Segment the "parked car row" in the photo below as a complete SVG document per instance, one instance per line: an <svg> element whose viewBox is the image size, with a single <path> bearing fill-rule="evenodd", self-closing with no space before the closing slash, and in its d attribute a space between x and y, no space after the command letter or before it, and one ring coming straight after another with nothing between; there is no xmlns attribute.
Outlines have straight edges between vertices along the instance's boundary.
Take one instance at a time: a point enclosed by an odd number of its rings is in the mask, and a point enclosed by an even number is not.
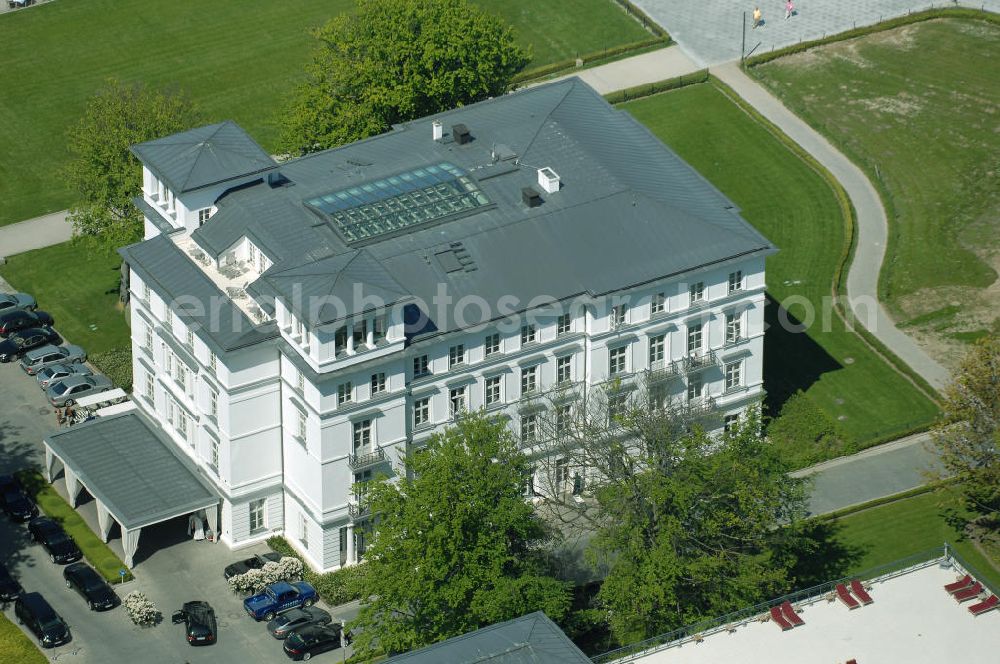
<svg viewBox="0 0 1000 664"><path fill-rule="evenodd" d="M279 582L268 586L261 592L245 599L243 605L248 615L258 621L267 620L267 631L276 639L284 641L283 650L291 660L309 660L313 655L337 649L350 642L349 635L344 636L342 625L332 623L332 617L328 612L313 606L319 596L314 587L305 582ZM234 564L241 567L251 568L262 560L266 562L261 556ZM226 574L230 571L231 566L226 568Z"/></svg>
<svg viewBox="0 0 1000 664"><path fill-rule="evenodd" d="M38 509L16 477L4 474L0 479L4 512L16 523L27 523L27 530L31 540L41 545L55 564L64 565L63 574L66 587L77 592L92 611L104 611L112 609L121 603L118 596L106 581L92 568L81 560L83 556L78 546L57 521L45 516L38 516ZM43 596L39 593L27 592L5 567L0 564L0 601L15 601L15 615L18 623L26 626L38 639L43 648L50 648L68 643L72 637L69 627Z"/></svg>

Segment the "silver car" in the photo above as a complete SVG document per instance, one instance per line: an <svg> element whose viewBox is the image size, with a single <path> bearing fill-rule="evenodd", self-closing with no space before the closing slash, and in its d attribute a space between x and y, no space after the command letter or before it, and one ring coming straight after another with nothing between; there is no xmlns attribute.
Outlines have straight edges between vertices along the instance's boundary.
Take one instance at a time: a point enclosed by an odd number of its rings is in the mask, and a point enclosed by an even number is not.
<svg viewBox="0 0 1000 664"><path fill-rule="evenodd" d="M0 292L0 313L4 313L18 309L33 310L37 308L36 300L30 295L23 293L4 293Z"/></svg>
<svg viewBox="0 0 1000 664"><path fill-rule="evenodd" d="M34 375L47 366L62 364L83 363L86 359L86 352L79 346L68 344L61 346L57 346L49 344L32 350L25 353L20 362L21 368L30 375Z"/></svg>
<svg viewBox="0 0 1000 664"><path fill-rule="evenodd" d="M106 377L99 375L73 376L54 383L47 388L46 394L50 403L56 407L62 407L74 404L79 398L110 390L113 386L112 382Z"/></svg>
<svg viewBox="0 0 1000 664"><path fill-rule="evenodd" d="M41 389L47 389L50 385L72 376L77 375L89 376L93 374L92 370L88 367L80 363L70 363L66 364L53 364L39 370L35 376Z"/></svg>

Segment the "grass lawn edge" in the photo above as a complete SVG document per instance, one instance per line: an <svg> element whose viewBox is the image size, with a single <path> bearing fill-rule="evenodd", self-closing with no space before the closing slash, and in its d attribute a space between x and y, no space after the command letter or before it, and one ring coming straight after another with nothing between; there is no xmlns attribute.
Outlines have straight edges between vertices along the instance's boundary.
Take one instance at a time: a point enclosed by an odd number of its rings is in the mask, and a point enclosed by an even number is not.
<svg viewBox="0 0 1000 664"><path fill-rule="evenodd" d="M0 613L0 660L7 662L16 662L20 664L44 664L49 661L45 656L19 627L7 618L4 614Z"/></svg>

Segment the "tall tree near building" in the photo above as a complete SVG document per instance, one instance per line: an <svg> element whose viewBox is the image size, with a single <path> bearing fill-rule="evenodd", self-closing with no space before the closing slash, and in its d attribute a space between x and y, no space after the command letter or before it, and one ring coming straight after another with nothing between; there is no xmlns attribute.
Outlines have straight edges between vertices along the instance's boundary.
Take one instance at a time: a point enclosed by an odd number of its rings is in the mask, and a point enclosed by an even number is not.
<svg viewBox="0 0 1000 664"><path fill-rule="evenodd" d="M480 627L538 610L559 621L569 609L570 595L567 585L550 576L542 549L547 534L530 505L524 500L523 485L529 464L503 422L477 413L460 418L454 427L432 437L426 447L405 459L409 476L394 483L377 481L370 487L366 499L377 525L377 535L365 555L367 569L363 589L367 602L351 627L359 634L354 645L359 653L402 652L465 633Z"/></svg>
<svg viewBox="0 0 1000 664"><path fill-rule="evenodd" d="M199 115L193 106L184 96L150 88L140 84L125 84L111 79L90 100L79 122L68 130L69 148L73 156L65 171L68 182L80 196L70 216L76 236L104 249L111 250L142 238L142 215L132 202L133 198L141 193L142 179L141 165L128 148L132 145L188 129L199 123Z"/></svg>
<svg viewBox="0 0 1000 664"><path fill-rule="evenodd" d="M941 424L934 430L934 439L947 475L956 477L968 511L975 515L977 525L994 530L1000 529L1000 336L993 335L979 340L964 358L954 376L953 381L944 391L943 414Z"/></svg>
<svg viewBox="0 0 1000 664"><path fill-rule="evenodd" d="M283 150L298 155L325 149L384 132L394 124L507 93L514 75L528 63L528 54L516 44L512 29L495 16L464 0L358 0L356 11L339 15L313 33L320 43L306 72L306 80L298 87L286 111L281 116Z"/></svg>

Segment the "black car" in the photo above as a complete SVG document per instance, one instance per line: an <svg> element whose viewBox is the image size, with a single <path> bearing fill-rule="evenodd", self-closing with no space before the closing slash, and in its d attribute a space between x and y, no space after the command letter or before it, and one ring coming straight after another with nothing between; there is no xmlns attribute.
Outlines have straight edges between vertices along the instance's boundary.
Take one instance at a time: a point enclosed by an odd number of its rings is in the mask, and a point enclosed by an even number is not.
<svg viewBox="0 0 1000 664"><path fill-rule="evenodd" d="M14 600L23 593L23 588L17 580L13 578L7 569L5 565L0 565L0 600L5 602Z"/></svg>
<svg viewBox="0 0 1000 664"><path fill-rule="evenodd" d="M38 509L31 499L21 490L17 489L3 493L3 507L4 511L14 522L25 523L38 515Z"/></svg>
<svg viewBox="0 0 1000 664"><path fill-rule="evenodd" d="M20 595L15 604L15 615L19 624L25 625L40 641L43 648L49 648L68 643L71 639L70 631L65 622L39 593L28 593Z"/></svg>
<svg viewBox="0 0 1000 664"><path fill-rule="evenodd" d="M0 336L6 337L13 332L27 328L36 327L50 326L54 325L54 320L51 315L43 311L28 311L19 309L0 314Z"/></svg>
<svg viewBox="0 0 1000 664"><path fill-rule="evenodd" d="M64 570L63 575L67 588L75 590L83 597L91 611L102 611L114 608L119 602L119 598L109 585L98 573L85 563L79 562L68 565Z"/></svg>
<svg viewBox="0 0 1000 664"><path fill-rule="evenodd" d="M202 646L216 643L218 630L215 613L212 607L205 601L185 602L182 609L174 612L172 616L172 624L184 623L186 638L189 644L193 646Z"/></svg>
<svg viewBox="0 0 1000 664"><path fill-rule="evenodd" d="M82 553L74 541L69 537L58 523L47 517L39 517L29 521L28 530L33 540L41 544L48 551L51 561L58 564L65 564L77 561L82 558Z"/></svg>
<svg viewBox="0 0 1000 664"><path fill-rule="evenodd" d="M247 559L236 562L224 568L224 577L228 579L236 575L240 575L245 573L252 569L260 569L268 562L276 562L280 560L281 555L274 552L263 553Z"/></svg>
<svg viewBox="0 0 1000 664"><path fill-rule="evenodd" d="M307 626L314 625L325 625L330 623L332 619L329 613L317 607L306 607L299 609L293 609L278 616L267 623L267 629L272 636L277 639L284 639L291 633Z"/></svg>
<svg viewBox="0 0 1000 664"><path fill-rule="evenodd" d="M308 660L314 655L324 652L341 648L341 625L326 625L324 626L308 626L291 633L284 641L283 648L286 655L292 660Z"/></svg>
<svg viewBox="0 0 1000 664"><path fill-rule="evenodd" d="M40 328L29 328L10 334L5 341L0 342L0 362L11 362L27 351L40 346L61 341L60 336L51 328L44 327Z"/></svg>

